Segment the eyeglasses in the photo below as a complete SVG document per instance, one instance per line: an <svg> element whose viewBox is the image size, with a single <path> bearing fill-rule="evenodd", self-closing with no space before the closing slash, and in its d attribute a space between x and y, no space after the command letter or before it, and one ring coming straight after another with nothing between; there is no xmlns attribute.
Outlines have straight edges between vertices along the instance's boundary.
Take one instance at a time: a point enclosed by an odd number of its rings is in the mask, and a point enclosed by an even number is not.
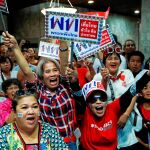
<svg viewBox="0 0 150 150"><path fill-rule="evenodd" d="M19 97L25 95L32 95L36 94L36 90L32 88L31 89L25 90L20 90L16 91L15 96Z"/></svg>
<svg viewBox="0 0 150 150"><path fill-rule="evenodd" d="M89 101L88 99L89 103L93 104L94 103L98 100L100 100L102 102L106 102L107 100L106 96L105 96L102 94L98 94L94 95L93 94L90 98L89 96Z"/></svg>

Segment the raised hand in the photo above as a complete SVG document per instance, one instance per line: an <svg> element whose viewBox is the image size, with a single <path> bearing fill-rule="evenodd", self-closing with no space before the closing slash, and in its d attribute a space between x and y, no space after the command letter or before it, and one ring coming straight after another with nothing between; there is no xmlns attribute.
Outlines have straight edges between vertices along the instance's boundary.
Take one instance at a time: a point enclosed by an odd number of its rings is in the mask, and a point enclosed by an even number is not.
<svg viewBox="0 0 150 150"><path fill-rule="evenodd" d="M76 69L72 69L68 67L66 69L66 73L65 73L68 78L69 78L71 83L76 82L78 79L78 74Z"/></svg>
<svg viewBox="0 0 150 150"><path fill-rule="evenodd" d="M8 33L8 31L4 32L3 31L2 36L3 36L4 44L8 47L12 49L18 48L19 47L16 39L15 38L15 37Z"/></svg>
<svg viewBox="0 0 150 150"><path fill-rule="evenodd" d="M105 82L108 78L109 74L109 70L106 68L101 68L101 72L102 78Z"/></svg>

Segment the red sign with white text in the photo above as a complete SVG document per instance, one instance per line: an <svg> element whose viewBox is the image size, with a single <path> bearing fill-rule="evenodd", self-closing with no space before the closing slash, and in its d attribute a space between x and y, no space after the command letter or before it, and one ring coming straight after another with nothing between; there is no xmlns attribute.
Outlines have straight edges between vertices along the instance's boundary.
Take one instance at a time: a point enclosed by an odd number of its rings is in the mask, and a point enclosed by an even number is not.
<svg viewBox="0 0 150 150"><path fill-rule="evenodd" d="M94 21L81 19L80 22L80 27L79 36L85 38L89 38L96 39L97 37L98 25L98 21Z"/></svg>
<svg viewBox="0 0 150 150"><path fill-rule="evenodd" d="M104 29L102 32L102 36L100 44L101 47L106 44L110 43L112 41L109 34L107 29Z"/></svg>

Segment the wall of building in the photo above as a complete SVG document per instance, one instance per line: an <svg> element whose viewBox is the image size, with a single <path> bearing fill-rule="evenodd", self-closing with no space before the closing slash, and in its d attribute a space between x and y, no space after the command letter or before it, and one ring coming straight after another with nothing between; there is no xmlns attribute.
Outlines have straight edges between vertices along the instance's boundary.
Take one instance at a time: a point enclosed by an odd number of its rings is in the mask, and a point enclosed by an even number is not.
<svg viewBox="0 0 150 150"><path fill-rule="evenodd" d="M140 40L139 47L140 45L140 50L144 52L146 58L147 60L150 56L150 26L149 28L150 22L150 10L149 12L150 5L150 1L146 0L142 0L142 11L141 9L142 13L141 19L140 30Z"/></svg>
<svg viewBox="0 0 150 150"><path fill-rule="evenodd" d="M25 39L29 40L33 42L39 42L40 38L44 36L44 16L40 11L42 8L47 7L48 3L43 3L41 4L32 6L15 12L12 16L12 18L13 26L8 26L11 28L11 32L18 38L16 39ZM138 47L138 37L139 33L138 24L138 19L134 17L131 17L114 14L110 14L107 20L107 22L110 26L112 30L113 33L118 36L118 41L123 44L125 40L129 38L135 40ZM78 12L85 11L86 11L86 9L78 8Z"/></svg>

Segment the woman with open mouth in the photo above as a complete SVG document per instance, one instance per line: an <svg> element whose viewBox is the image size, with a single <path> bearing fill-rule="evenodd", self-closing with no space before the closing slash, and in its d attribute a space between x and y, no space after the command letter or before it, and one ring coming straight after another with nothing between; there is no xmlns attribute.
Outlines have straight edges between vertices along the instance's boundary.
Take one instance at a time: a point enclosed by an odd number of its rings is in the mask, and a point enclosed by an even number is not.
<svg viewBox="0 0 150 150"><path fill-rule="evenodd" d="M100 73L96 74L94 78L94 80L101 81L105 86L106 91L108 96L107 99L110 103L123 94L131 85L134 81L135 80L133 75L131 71L128 69L121 69L120 71L121 57L121 49L117 44L111 47L110 47L104 51L104 58L103 62L105 66L101 69ZM130 113L126 112L121 115L119 120L118 121L118 149L124 150L128 149L132 148L131 149L135 150L135 147L138 147L138 141L134 132L133 126L131 122L131 118L132 120ZM125 98L124 101L127 101Z"/></svg>
<svg viewBox="0 0 150 150"><path fill-rule="evenodd" d="M60 134L71 150L75 150L77 149L76 145L77 137L78 139L76 132L75 133L77 127L76 123L76 111L75 111L77 103L74 101L76 100L80 101L81 90L80 89L79 84L77 80L76 72L72 69L68 67L67 66L68 62L65 66L65 63L61 60L69 60L64 58L68 53L68 48L65 42L62 41L61 45L60 43L60 51L59 55L64 56L64 57L60 58L60 63L56 60L52 58L42 58L39 62L37 66L37 69L36 74L29 68L29 64L28 63L22 54L18 45L17 41L14 36L10 35L8 32L4 32L6 33L3 33L4 40L4 44L13 50L16 60L20 67L27 81L26 87L30 87L34 86L39 97L38 96L38 101L40 106L41 118L43 121L48 122L51 126L55 127ZM63 65L63 68L67 68L66 71L66 75L64 69L61 69Z"/></svg>
<svg viewBox="0 0 150 150"><path fill-rule="evenodd" d="M1 127L9 123L15 122L14 121L14 115L12 109L12 101L14 97L17 90L22 89L22 86L20 81L16 78L10 78L12 79L8 79L2 82L2 89L5 94L5 99L4 97L3 101L0 102L0 127Z"/></svg>
<svg viewBox="0 0 150 150"><path fill-rule="evenodd" d="M15 118L15 122L10 124L6 125L0 129L0 149L14 150L18 149L25 150L55 150L57 149L62 150L66 150L68 149L66 144L64 143L63 139L59 134L54 127L50 126L50 124L43 122L39 121L40 112L39 107L38 101L37 100L37 96L34 90L35 89L31 89L26 91L24 90L19 90L16 92L14 100L12 102L13 109Z"/></svg>
<svg viewBox="0 0 150 150"><path fill-rule="evenodd" d="M86 84L85 84L82 90L84 98L87 104L86 106L87 106L84 114L83 117L81 125L81 140L80 138L81 146L80 150L116 150L118 141L117 134L118 122L119 118L125 111L130 104L134 105L136 100L136 96L133 95L132 89L134 89L135 84L130 87L124 94L110 103L108 103L107 98L107 94L102 83L99 81L94 81L94 80L90 82ZM136 82L136 85L137 93L141 91L144 87L150 80L150 71L149 71L143 75L141 79Z"/></svg>

